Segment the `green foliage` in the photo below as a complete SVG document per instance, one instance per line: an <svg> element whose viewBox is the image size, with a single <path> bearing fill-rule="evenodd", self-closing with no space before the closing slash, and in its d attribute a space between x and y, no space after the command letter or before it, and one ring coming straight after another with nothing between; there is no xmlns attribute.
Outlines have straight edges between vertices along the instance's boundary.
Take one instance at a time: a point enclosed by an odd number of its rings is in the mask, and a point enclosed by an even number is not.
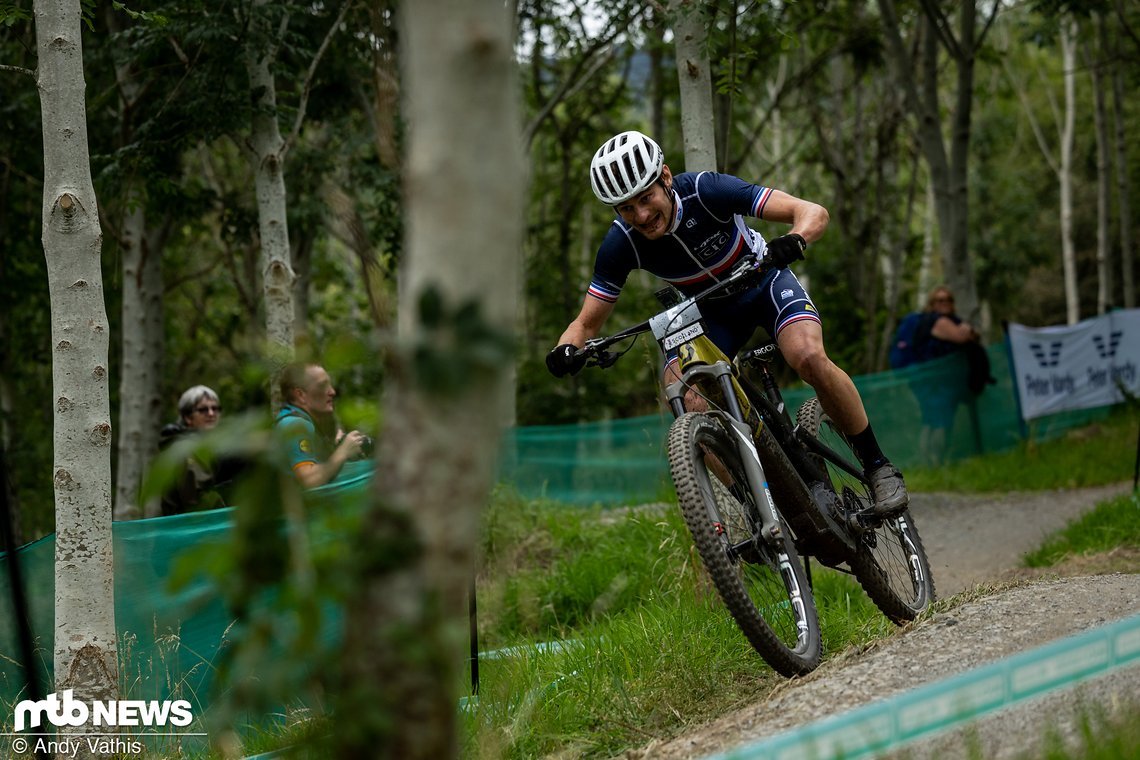
<svg viewBox="0 0 1140 760"><path fill-rule="evenodd" d="M351 602L352 579L365 570L406 563L419 549L404 526L398 540L376 546L376 552L365 556L344 549L349 537L360 534L361 492L302 493L271 434L237 436L246 443L244 454L252 463L240 482L234 499L242 505L234 511L233 533L214 543L204 543L178 556L169 579L174 592L195 578L205 578L221 597L234 619L215 663L217 670L209 697L210 710L206 717L215 741L252 716L270 716L286 702L299 705L315 721L287 734L292 741L318 742L305 748L316 753L322 735L323 698L337 692L342 664L343 612ZM218 445L221 437L201 446ZM185 452L171 450L171 458Z"/></svg>
<svg viewBox="0 0 1140 760"><path fill-rule="evenodd" d="M32 17L31 13L23 8L18 3L9 1L10 2L0 2L0 25L10 27L17 23L25 21L31 21Z"/></svg>
<svg viewBox="0 0 1140 760"><path fill-rule="evenodd" d="M169 19L161 13L143 10L136 10L129 7L124 3L117 0L113 0L112 5L115 11L124 13L134 20L150 23L160 27L165 26L169 23Z"/></svg>

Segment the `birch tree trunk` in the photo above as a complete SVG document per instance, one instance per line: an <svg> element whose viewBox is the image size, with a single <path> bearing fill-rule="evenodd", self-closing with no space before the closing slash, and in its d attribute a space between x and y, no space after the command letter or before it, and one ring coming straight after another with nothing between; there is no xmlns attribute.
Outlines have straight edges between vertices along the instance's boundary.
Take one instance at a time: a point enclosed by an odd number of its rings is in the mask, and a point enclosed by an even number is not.
<svg viewBox="0 0 1140 760"><path fill-rule="evenodd" d="M114 516L120 520L137 518L143 511L137 503L142 477L158 445L158 422L162 411L160 362L164 352L161 257L148 246L145 209L140 202L135 209L128 212L122 226L122 352L118 435L117 440L118 457ZM144 516L156 516L156 503Z"/></svg>
<svg viewBox="0 0 1140 760"><path fill-rule="evenodd" d="M1060 38L1062 50L1063 77L1065 98L1064 113L1060 134L1060 154L1059 171L1062 256L1067 324L1075 324L1079 319L1080 313L1076 266L1076 255L1073 237L1072 165L1075 131L1075 118L1076 46L1077 26L1075 21L1062 21Z"/></svg>
<svg viewBox="0 0 1140 760"><path fill-rule="evenodd" d="M1136 287L1133 264L1134 250L1130 204L1129 181L1129 166L1127 158L1127 143L1125 133L1125 107L1123 73L1120 66L1115 66L1112 73L1115 135L1115 172L1117 188L1120 234L1121 285L1124 308L1134 308L1136 304Z"/></svg>
<svg viewBox="0 0 1140 760"><path fill-rule="evenodd" d="M108 332L100 267L101 230L90 170L85 107L79 0L36 0L34 7L39 64L37 75L40 93L45 167L43 217L43 238L51 296L54 400L54 485L56 513L54 673L56 692L74 688L77 700L116 699L118 670L114 610L111 518L110 425L107 364ZM83 726L67 730L82 733Z"/></svg>
<svg viewBox="0 0 1140 760"><path fill-rule="evenodd" d="M917 119L916 134L930 172L936 199L943 274L946 283L956 294L959 311L967 321L978 324L980 309L968 236L969 204L969 151L975 61L989 23L979 33L976 0L966 0L958 5L957 30L936 3L923 3L926 17L923 21L919 72L915 72L907 46L903 41L898 12L893 0L878 0L888 44L909 108ZM947 144L943 136L942 107L939 95L940 78L939 49L946 48L954 67L954 89Z"/></svg>
<svg viewBox="0 0 1140 760"><path fill-rule="evenodd" d="M509 354L495 348L515 324L522 233L523 183L520 118L513 59L512 20L499 0L421 0L401 15L401 44L409 134L404 194L408 226L399 302L400 349L392 353L395 365L388 377L384 439L380 446L374 505L367 516L359 547L368 557L384 545L399 547L399 558L371 564L348 618L346 648L347 701L337 714L354 704L360 714L345 722L353 729L339 732L338 756L434 759L456 756L456 688L466 640L468 604L480 510L493 483Z"/></svg>
<svg viewBox="0 0 1140 760"><path fill-rule="evenodd" d="M1079 321L1079 297L1077 285L1075 244L1073 238L1073 213L1072 170L1076 107L1076 22L1070 19L1062 19L1060 23L1061 64L1064 95L1063 108L1059 107L1050 88L1046 86L1044 90L1054 115L1058 147L1055 154L1028 98L1029 87L1020 78L1017 70L1011 65L1007 56L1001 57L1005 72L1022 105L1025 115L1045 160L1057 178L1059 190L1059 211L1064 293L1066 298L1066 317L1068 325Z"/></svg>
<svg viewBox="0 0 1140 760"><path fill-rule="evenodd" d="M1096 146L1097 193L1097 250L1096 254L1098 281L1097 314L1104 314L1113 304L1113 270L1109 237L1109 216L1110 196L1109 139L1104 75L1102 70L1107 49L1103 18L1098 14L1094 14L1092 19L1096 35L1096 44L1089 43L1085 48L1092 79L1094 100L1094 122Z"/></svg>
<svg viewBox="0 0 1140 760"><path fill-rule="evenodd" d="M680 91L682 128L685 160L684 171L716 170L715 123L705 21L702 2L698 0L674 0L671 5Z"/></svg>
<svg viewBox="0 0 1140 760"><path fill-rule="evenodd" d="M118 456L115 483L114 516L118 520L138 518L143 512L137 502L142 478L158 446L159 424L164 405L161 393L161 370L164 357L162 248L149 239L145 198L137 197L140 188L133 182L123 191L129 205L121 224L122 276L120 397L116 442ZM130 63L116 64L115 75L119 93L119 130L123 142L131 142L134 134L134 112L141 88ZM108 29L114 33L122 32L121 13L107 5L104 16ZM148 517L158 515L159 505L155 500L144 514Z"/></svg>
<svg viewBox="0 0 1140 760"><path fill-rule="evenodd" d="M926 200L923 218L923 240L918 282L918 289L915 295L915 311L925 311L927 294L935 287L935 273L936 225L937 215L935 207L936 201L933 182L929 180L926 185Z"/></svg>
<svg viewBox="0 0 1140 760"><path fill-rule="evenodd" d="M271 351L283 362L292 357L294 348L294 314L293 285L295 277L290 258L291 251L287 219L287 197L284 176L285 143L278 124L276 84L271 68L275 47L262 10L269 0L254 0L251 25L257 33L245 48L245 62L250 82L250 92L260 94L254 104L251 128L250 147L257 199L267 340Z"/></svg>

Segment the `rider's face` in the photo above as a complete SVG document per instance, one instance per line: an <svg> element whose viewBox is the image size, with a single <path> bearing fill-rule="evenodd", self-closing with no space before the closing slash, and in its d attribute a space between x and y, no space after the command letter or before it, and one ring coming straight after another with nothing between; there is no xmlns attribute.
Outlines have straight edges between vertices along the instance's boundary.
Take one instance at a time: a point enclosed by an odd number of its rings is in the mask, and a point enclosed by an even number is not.
<svg viewBox="0 0 1140 760"><path fill-rule="evenodd" d="M665 235L672 225L674 209L672 201L672 178L667 166L663 168L662 182L656 182L648 189L631 199L614 207L622 219L636 229L641 235L651 240L658 239Z"/></svg>

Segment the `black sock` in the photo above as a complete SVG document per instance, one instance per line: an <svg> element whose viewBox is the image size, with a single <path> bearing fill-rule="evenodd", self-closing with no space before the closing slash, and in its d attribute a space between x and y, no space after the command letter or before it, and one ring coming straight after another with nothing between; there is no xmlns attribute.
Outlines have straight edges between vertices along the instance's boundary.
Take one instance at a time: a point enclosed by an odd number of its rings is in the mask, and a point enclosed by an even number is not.
<svg viewBox="0 0 1140 760"><path fill-rule="evenodd" d="M869 473L881 466L890 462L881 450L870 424L861 432L848 438L857 455L864 467L865 472Z"/></svg>

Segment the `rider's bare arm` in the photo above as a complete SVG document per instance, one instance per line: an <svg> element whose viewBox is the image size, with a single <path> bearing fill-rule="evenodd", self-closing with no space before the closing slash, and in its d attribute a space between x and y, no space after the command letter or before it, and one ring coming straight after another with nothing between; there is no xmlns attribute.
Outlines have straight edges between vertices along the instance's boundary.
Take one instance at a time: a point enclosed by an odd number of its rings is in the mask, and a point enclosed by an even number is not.
<svg viewBox="0 0 1140 760"><path fill-rule="evenodd" d="M773 189L772 194L763 208L762 219L790 224L792 228L787 232L800 234L808 244L812 243L821 238L829 222L829 213L824 207L818 204L798 198L780 190Z"/></svg>
<svg viewBox="0 0 1140 760"><path fill-rule="evenodd" d="M587 340L596 336L614 309L614 304L606 302L587 294L579 314L565 330L558 342L559 345L570 343L580 348L584 347Z"/></svg>

